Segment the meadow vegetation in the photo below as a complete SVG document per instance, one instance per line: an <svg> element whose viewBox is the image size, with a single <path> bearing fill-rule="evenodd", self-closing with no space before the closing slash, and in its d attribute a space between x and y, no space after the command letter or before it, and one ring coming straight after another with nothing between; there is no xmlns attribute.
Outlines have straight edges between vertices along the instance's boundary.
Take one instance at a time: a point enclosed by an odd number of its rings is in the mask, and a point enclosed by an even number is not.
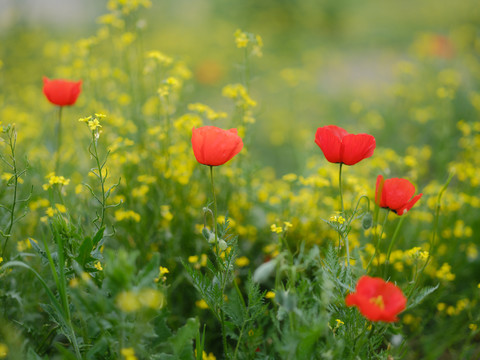
<svg viewBox="0 0 480 360"><path fill-rule="evenodd" d="M355 48L355 43L373 36L365 23L344 20L355 18L334 1L299 1L294 10L267 0L255 11L251 2L231 8L247 18L239 29L219 1L214 23L220 31L189 39L179 25L166 26L159 35L153 15L161 5L147 0L108 0L106 13L97 17L95 29L74 40L19 24L0 35L0 163L0 359L474 359L480 357L480 269L479 244L480 218L480 29L474 17L448 25L448 30L419 32L410 38L397 37L405 51L387 58L352 57L353 74L327 56L340 58L334 44ZM312 28L322 30L321 47L301 48L315 41ZM351 76L352 85L345 91L336 87ZM166 51L156 39L164 39L167 50L178 48L178 53ZM228 44L220 43L223 30L228 31ZM345 23L358 31L348 38Z"/></svg>

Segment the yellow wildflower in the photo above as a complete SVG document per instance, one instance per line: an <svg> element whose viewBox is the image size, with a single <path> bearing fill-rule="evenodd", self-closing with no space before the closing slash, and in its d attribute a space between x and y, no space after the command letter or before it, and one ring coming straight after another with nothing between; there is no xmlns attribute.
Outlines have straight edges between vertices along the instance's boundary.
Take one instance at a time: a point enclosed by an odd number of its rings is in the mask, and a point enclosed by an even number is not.
<svg viewBox="0 0 480 360"><path fill-rule="evenodd" d="M239 267L244 267L249 265L250 261L246 256L243 256L236 259L235 264Z"/></svg>
<svg viewBox="0 0 480 360"><path fill-rule="evenodd" d="M202 299L197 301L195 302L197 303L195 303L198 308L203 309L207 309L209 308L207 303Z"/></svg>
<svg viewBox="0 0 480 360"><path fill-rule="evenodd" d="M265 294L265 298L270 299L276 298L274 297L276 296L275 292L271 291L269 291Z"/></svg>
<svg viewBox="0 0 480 360"><path fill-rule="evenodd" d="M118 308L125 312L132 312L137 311L140 307L141 305L136 294L131 291L124 291L118 295L116 299L116 304Z"/></svg>
<svg viewBox="0 0 480 360"><path fill-rule="evenodd" d="M78 287L79 283L79 280L76 278L72 278L69 282L69 286L72 288L74 288Z"/></svg>
<svg viewBox="0 0 480 360"><path fill-rule="evenodd" d="M133 348L122 348L121 350L121 354L125 360L135 360L139 359L135 356L135 352Z"/></svg>
<svg viewBox="0 0 480 360"><path fill-rule="evenodd" d="M282 227L279 227L275 225L277 224L272 224L271 227L270 226L272 232L276 232L278 234L282 233L283 231Z"/></svg>
<svg viewBox="0 0 480 360"><path fill-rule="evenodd" d="M140 214L137 213L131 210L126 211L124 210L117 210L114 215L116 220L119 221L125 220L129 220L131 219L135 221L135 222L139 222L141 218Z"/></svg>
<svg viewBox="0 0 480 360"><path fill-rule="evenodd" d="M249 40L246 33L242 31L239 29L237 29L234 34L235 38L235 41L237 48L242 48L247 47Z"/></svg>
<svg viewBox="0 0 480 360"><path fill-rule="evenodd" d="M0 358L6 358L6 357L8 354L8 348L6 344L2 343L0 343Z"/></svg>
<svg viewBox="0 0 480 360"><path fill-rule="evenodd" d="M139 295L139 300L142 305L149 308L154 309L159 309L163 307L165 302L165 298L162 292L159 291L155 289L148 288L142 290Z"/></svg>

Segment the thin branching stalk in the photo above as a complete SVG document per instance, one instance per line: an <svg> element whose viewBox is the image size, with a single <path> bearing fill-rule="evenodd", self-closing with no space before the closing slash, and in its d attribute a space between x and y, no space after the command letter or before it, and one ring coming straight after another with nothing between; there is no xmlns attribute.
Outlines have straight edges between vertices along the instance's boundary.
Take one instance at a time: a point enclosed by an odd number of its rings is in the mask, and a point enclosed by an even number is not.
<svg viewBox="0 0 480 360"><path fill-rule="evenodd" d="M60 313L69 332L69 338L74 348L76 357L80 360L82 359L75 333L71 320L70 307L66 287L65 264L63 246L63 242L60 234L55 233L54 229L54 235L58 250L57 249L58 261L58 272L46 241L44 238L44 244L45 252L49 261L50 268L58 290L60 299Z"/></svg>
<svg viewBox="0 0 480 360"><path fill-rule="evenodd" d="M432 234L432 236L429 248L429 254L425 263L424 267L422 268L422 272L427 265L435 249L434 248L435 244L436 236L438 232L439 217L441 208L441 199L444 193L448 187L455 174L455 173L452 172L445 183L442 187L438 194L436 203L435 207L434 226Z"/></svg>
<svg viewBox="0 0 480 360"><path fill-rule="evenodd" d="M101 210L100 223L99 228L101 228L104 224L106 206L106 202L105 183L107 176L107 172L103 176L103 169L105 165L108 156L108 152L103 164L100 164L97 148L97 139L95 134L96 130L92 131L93 142L92 140L93 151L93 155L95 159L97 165L98 177L100 181L101 187Z"/></svg>
<svg viewBox="0 0 480 360"><path fill-rule="evenodd" d="M90 185L86 184L83 184L90 192L93 197L99 204L101 208L100 213L96 212L96 217L93 221L98 230L104 228L105 222L106 210L110 208L114 208L120 205L121 201L115 204L107 205L107 201L112 191L117 188L121 180L120 178L117 183L111 185L107 190L105 184L108 177L108 168L106 168L106 163L110 154L110 150L106 152L105 158L101 162L98 152L99 127L101 127L98 121L99 118L105 117L105 115L97 114L94 116L79 120L86 122L91 131L92 139L88 148L90 154L94 159L97 166L89 171L100 181L101 194L97 195ZM112 232L116 232L114 228Z"/></svg>
<svg viewBox="0 0 480 360"><path fill-rule="evenodd" d="M6 251L9 238L10 238L13 225L15 222L15 210L17 203L18 180L20 175L18 171L16 160L15 150L17 137L17 133L12 126L11 128L7 130L8 138L8 142L10 153L11 163L5 160L5 162L9 165L13 172L13 188L14 186L12 204L10 208L7 208L9 212L9 223L6 229L2 234L4 238L4 245L2 251L2 257L7 257Z"/></svg>
<svg viewBox="0 0 480 360"><path fill-rule="evenodd" d="M248 51L248 47L245 47L244 50L244 82L247 93L249 92L250 84L250 68Z"/></svg>

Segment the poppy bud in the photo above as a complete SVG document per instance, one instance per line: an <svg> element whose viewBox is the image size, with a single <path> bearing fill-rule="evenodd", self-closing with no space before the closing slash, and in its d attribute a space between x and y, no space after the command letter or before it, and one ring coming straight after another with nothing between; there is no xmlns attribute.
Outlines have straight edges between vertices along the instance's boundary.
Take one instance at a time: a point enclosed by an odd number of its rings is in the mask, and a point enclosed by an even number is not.
<svg viewBox="0 0 480 360"><path fill-rule="evenodd" d="M371 213L369 212L365 214L362 219L362 226L364 230L366 230L372 227L373 222L373 218Z"/></svg>
<svg viewBox="0 0 480 360"><path fill-rule="evenodd" d="M219 248L223 251L225 251L226 250L228 246L226 242L222 239L220 239L218 243L219 244Z"/></svg>

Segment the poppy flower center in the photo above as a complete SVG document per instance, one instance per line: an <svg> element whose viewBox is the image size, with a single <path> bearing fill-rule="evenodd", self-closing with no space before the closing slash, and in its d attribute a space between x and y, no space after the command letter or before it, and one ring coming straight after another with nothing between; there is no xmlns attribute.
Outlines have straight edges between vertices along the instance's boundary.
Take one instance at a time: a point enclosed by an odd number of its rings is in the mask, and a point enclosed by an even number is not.
<svg viewBox="0 0 480 360"><path fill-rule="evenodd" d="M378 295L377 297L372 297L369 301L377 306L378 306L382 311L385 307L384 301L382 295Z"/></svg>

